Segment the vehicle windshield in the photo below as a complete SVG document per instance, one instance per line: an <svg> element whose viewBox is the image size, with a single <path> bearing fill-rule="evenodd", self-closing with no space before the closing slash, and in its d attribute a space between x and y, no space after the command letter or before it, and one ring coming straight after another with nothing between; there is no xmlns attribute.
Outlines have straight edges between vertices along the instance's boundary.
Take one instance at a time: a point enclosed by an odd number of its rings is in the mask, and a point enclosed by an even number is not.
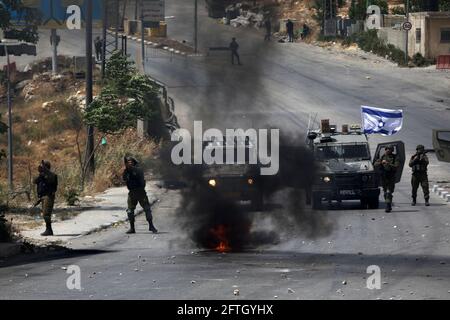
<svg viewBox="0 0 450 320"><path fill-rule="evenodd" d="M315 154L316 158L320 160L341 159L351 159L370 160L370 156L367 144L334 144L332 145L320 145L315 148Z"/></svg>

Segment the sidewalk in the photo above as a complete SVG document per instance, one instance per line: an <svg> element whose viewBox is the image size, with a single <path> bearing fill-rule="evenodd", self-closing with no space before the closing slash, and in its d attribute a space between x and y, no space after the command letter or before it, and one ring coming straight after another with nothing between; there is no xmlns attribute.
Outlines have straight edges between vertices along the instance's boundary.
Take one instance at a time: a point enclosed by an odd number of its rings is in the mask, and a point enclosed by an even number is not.
<svg viewBox="0 0 450 320"><path fill-rule="evenodd" d="M43 237L39 234L44 231L44 226L29 230L22 231L21 234L25 240L34 244L43 244L56 243L61 244L69 241L72 239L86 235L112 226L119 223L127 221L126 211L128 190L124 187L112 188L94 196L97 201L97 205L80 213L72 219L56 222L52 224L54 236L48 237ZM151 205L158 201L157 195L162 191L155 185L155 181L148 181L146 189ZM142 208L138 205L136 211L136 215L143 213Z"/></svg>

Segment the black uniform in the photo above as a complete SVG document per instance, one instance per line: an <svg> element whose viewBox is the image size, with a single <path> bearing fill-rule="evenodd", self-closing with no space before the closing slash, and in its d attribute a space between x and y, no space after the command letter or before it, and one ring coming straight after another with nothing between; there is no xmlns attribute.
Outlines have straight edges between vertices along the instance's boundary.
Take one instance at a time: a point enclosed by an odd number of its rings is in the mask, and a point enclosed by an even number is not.
<svg viewBox="0 0 450 320"><path fill-rule="evenodd" d="M294 24L291 20L288 20L287 24L286 22L286 29L288 36L288 40L289 42L293 42L294 40Z"/></svg>
<svg viewBox="0 0 450 320"><path fill-rule="evenodd" d="M229 46L229 47L231 51L231 58L233 66L234 64L234 59L237 58L238 64L239 65L241 65L240 58L238 53L239 45L236 41L237 40L233 39Z"/></svg>

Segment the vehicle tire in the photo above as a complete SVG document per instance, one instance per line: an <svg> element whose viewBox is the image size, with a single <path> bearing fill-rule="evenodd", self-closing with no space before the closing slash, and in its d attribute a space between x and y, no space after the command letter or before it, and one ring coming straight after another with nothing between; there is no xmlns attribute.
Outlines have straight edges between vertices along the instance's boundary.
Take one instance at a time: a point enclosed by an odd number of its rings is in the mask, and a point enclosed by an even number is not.
<svg viewBox="0 0 450 320"><path fill-rule="evenodd" d="M379 207L379 198L377 197L373 197L368 199L368 205L369 209L378 209Z"/></svg>
<svg viewBox="0 0 450 320"><path fill-rule="evenodd" d="M256 197L251 200L251 210L254 211L263 211L264 207L264 204L262 195Z"/></svg>
<svg viewBox="0 0 450 320"><path fill-rule="evenodd" d="M366 198L361 198L360 201L361 209L366 209L368 208L369 200Z"/></svg>
<svg viewBox="0 0 450 320"><path fill-rule="evenodd" d="M311 191L309 190L305 190L306 205L311 205Z"/></svg>
<svg viewBox="0 0 450 320"><path fill-rule="evenodd" d="M312 209L316 210L321 208L322 197L320 195L312 193Z"/></svg>

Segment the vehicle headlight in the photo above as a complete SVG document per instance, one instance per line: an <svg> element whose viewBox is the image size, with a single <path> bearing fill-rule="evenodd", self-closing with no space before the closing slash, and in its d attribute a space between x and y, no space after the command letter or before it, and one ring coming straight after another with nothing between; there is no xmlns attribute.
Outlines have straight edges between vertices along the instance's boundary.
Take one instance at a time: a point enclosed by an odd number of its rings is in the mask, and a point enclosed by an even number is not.
<svg viewBox="0 0 450 320"><path fill-rule="evenodd" d="M323 176L323 181L327 183L331 181L331 178L327 176L325 176L324 178Z"/></svg>
<svg viewBox="0 0 450 320"><path fill-rule="evenodd" d="M247 181L249 185L252 185L254 182L255 181L251 178L250 177Z"/></svg>
<svg viewBox="0 0 450 320"><path fill-rule="evenodd" d="M215 179L210 179L208 182L208 183L211 187L215 187L217 183Z"/></svg>

